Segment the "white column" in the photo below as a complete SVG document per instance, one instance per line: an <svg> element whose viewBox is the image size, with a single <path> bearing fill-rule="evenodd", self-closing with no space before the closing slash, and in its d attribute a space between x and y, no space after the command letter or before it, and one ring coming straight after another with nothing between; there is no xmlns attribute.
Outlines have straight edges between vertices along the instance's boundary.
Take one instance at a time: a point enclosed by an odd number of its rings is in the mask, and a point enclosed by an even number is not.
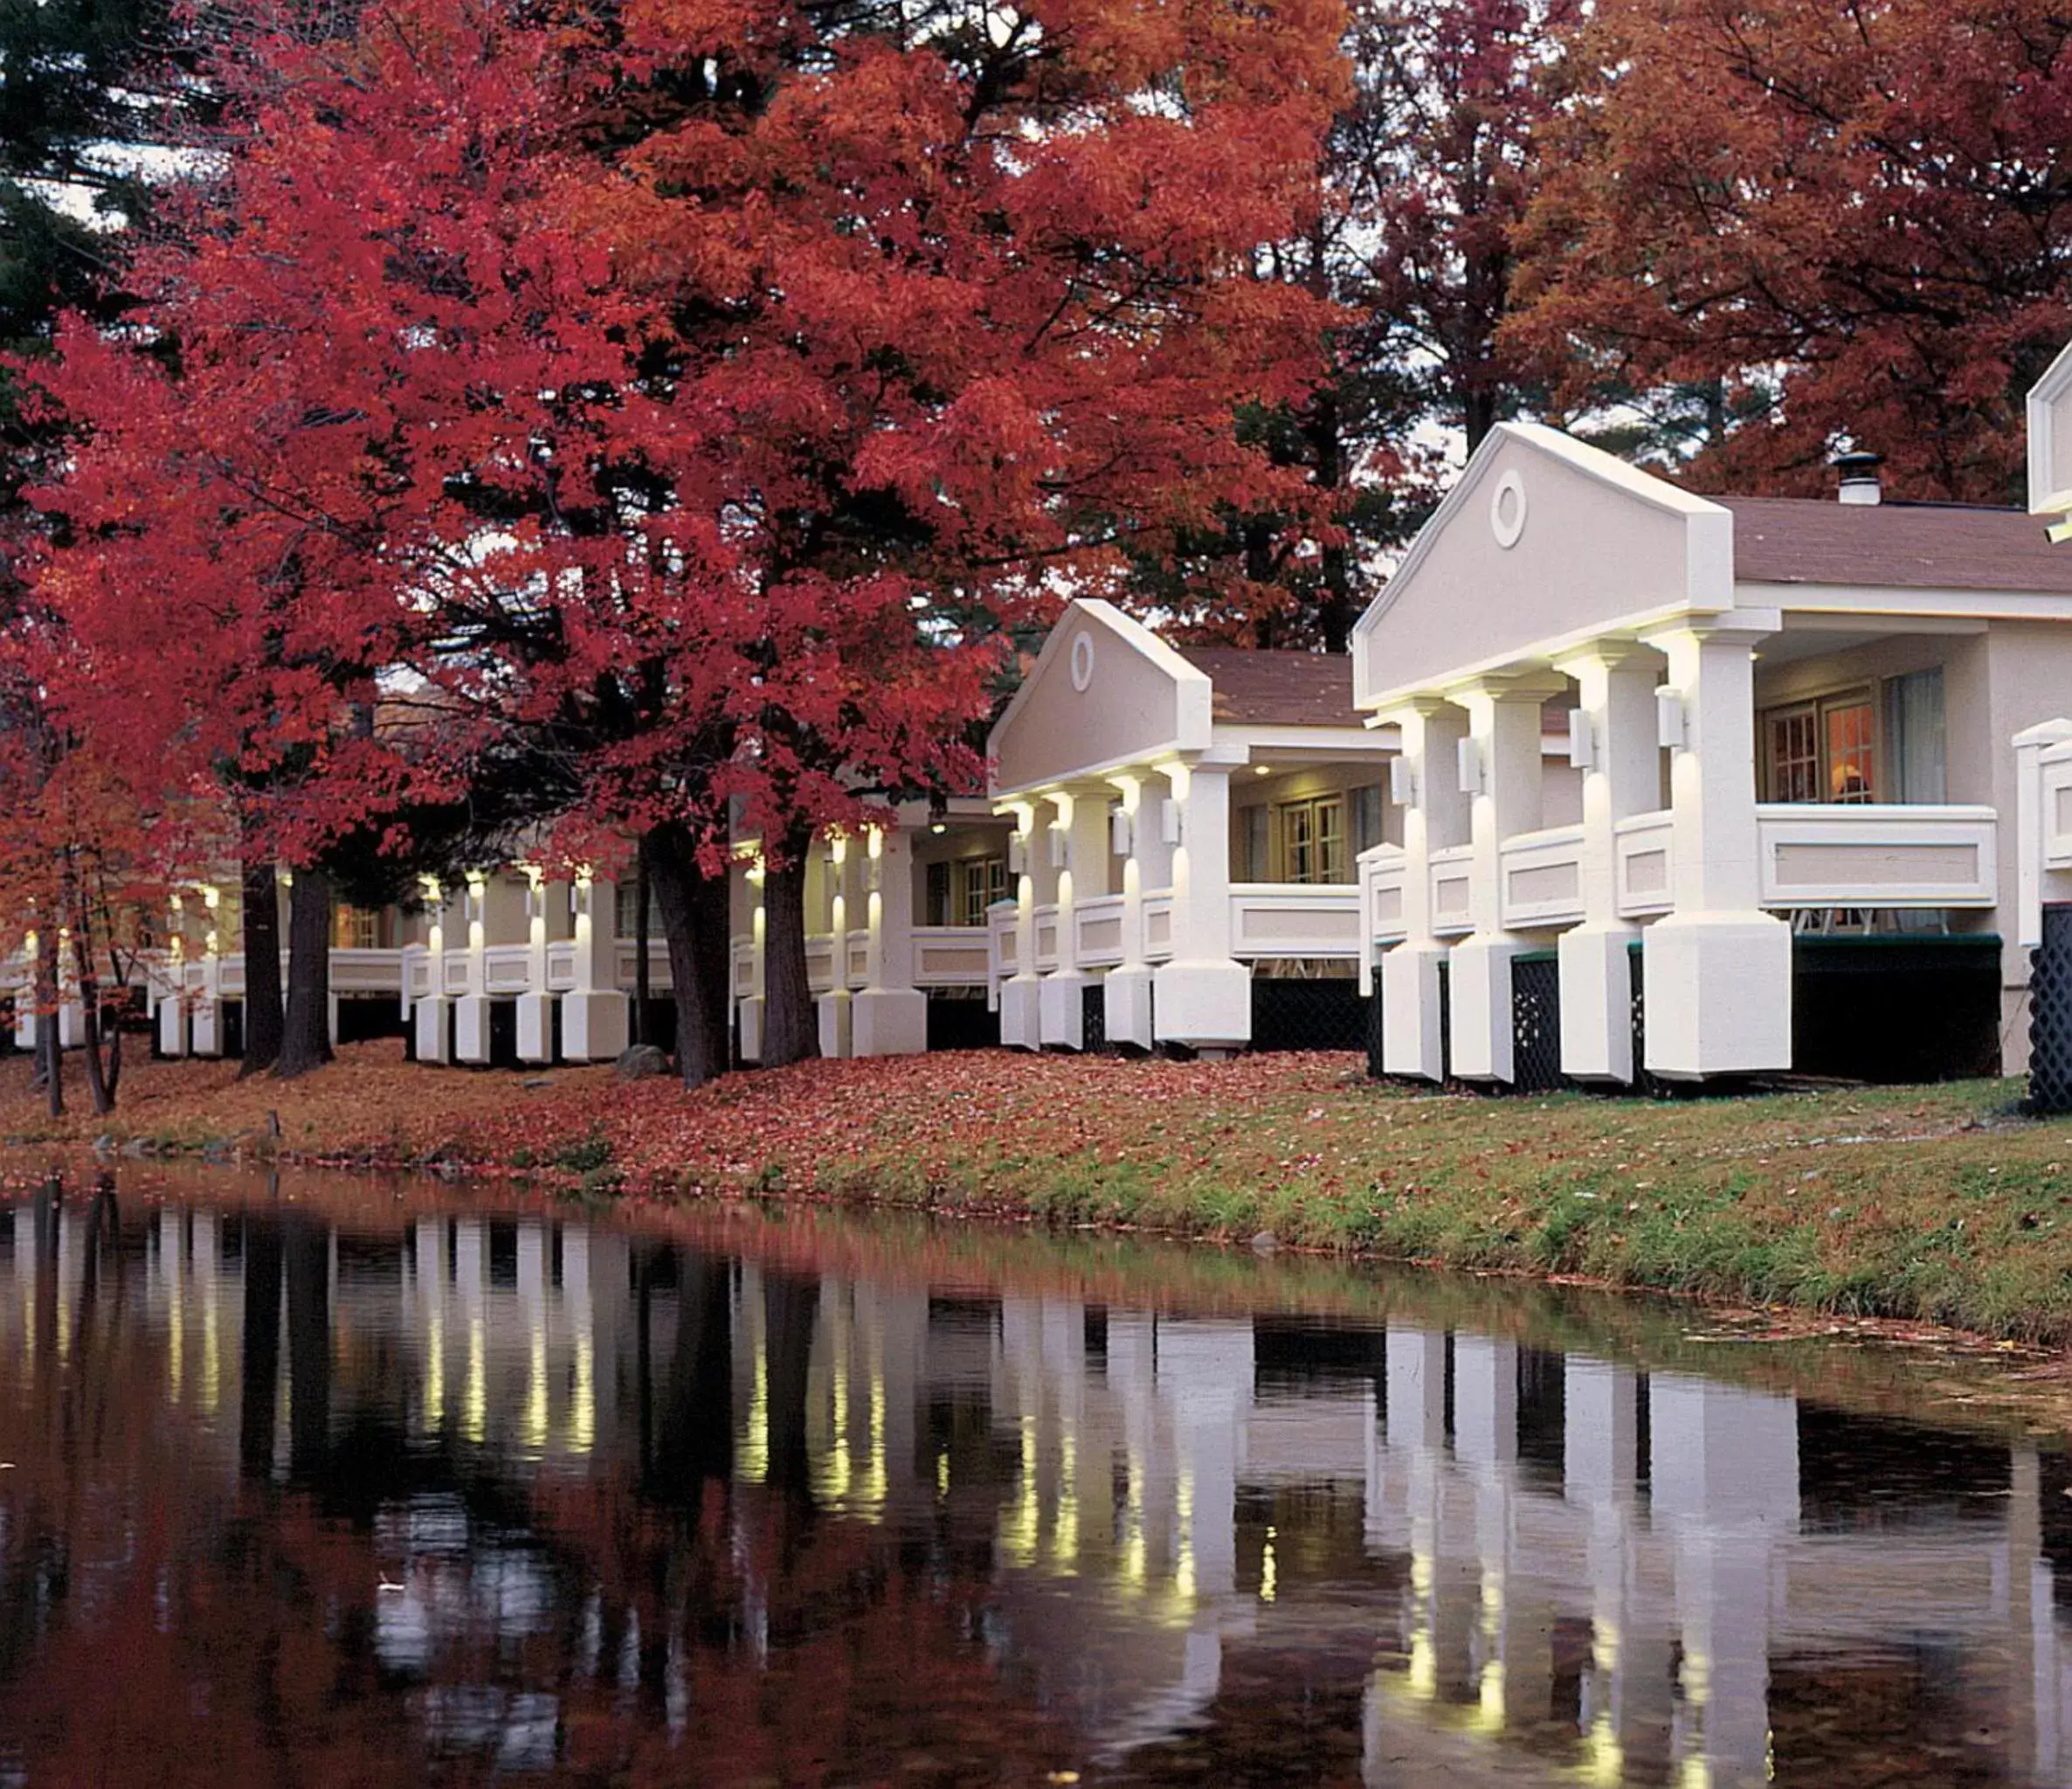
<svg viewBox="0 0 2072 1789"><path fill-rule="evenodd" d="M201 966L201 989L192 1011L191 1050L197 1056L221 1057L224 1046L221 991L221 936L218 926L219 891L212 886L202 888L204 930Z"/></svg>
<svg viewBox="0 0 2072 1789"><path fill-rule="evenodd" d="M455 1003L453 1055L457 1063L484 1067L490 1061L489 1012L486 957L488 920L487 874L477 870L466 874L461 911L465 941L465 991Z"/></svg>
<svg viewBox="0 0 2072 1789"><path fill-rule="evenodd" d="M452 1061L452 1027L447 1018L452 1004L445 992L445 962L448 901L445 892L434 880L425 878L428 922L425 957L429 992L416 1002L412 1018L415 1032L417 1060L423 1065L445 1066Z"/></svg>
<svg viewBox="0 0 2072 1789"><path fill-rule="evenodd" d="M563 1002L563 1054L571 1062L615 1060L627 1047L628 999L618 985L615 882L579 874L577 883L577 909L574 922L575 984Z"/></svg>
<svg viewBox="0 0 2072 1789"><path fill-rule="evenodd" d="M848 931L852 923L851 889L854 882L854 853L849 837L837 834L830 842L824 865L831 893L830 984L827 991L815 998L821 1056L832 1060L852 1054L852 993L848 987L849 964Z"/></svg>
<svg viewBox="0 0 2072 1789"><path fill-rule="evenodd" d="M765 1010L767 912L763 898L764 867L759 855L743 871L749 899L750 991L738 1002L739 1054L743 1064L758 1064L761 1059L761 1035Z"/></svg>
<svg viewBox="0 0 2072 1789"><path fill-rule="evenodd" d="M188 943L183 896L176 893L170 897L168 922L168 956L165 971L171 992L161 999L155 1017L158 1049L163 1057L176 1059L189 1054L189 1013L185 986ZM25 985L32 996L26 1005L32 1009L33 954L24 957L29 979Z"/></svg>
<svg viewBox="0 0 2072 1789"><path fill-rule="evenodd" d="M1036 825L1036 805L1023 801L1013 805L1016 823L1010 844L1010 864L1016 875L1015 971L1000 987L1000 1032L1003 1046L1034 1050L1040 1046L1039 981L1036 969L1036 922L1038 863L1046 847Z"/></svg>
<svg viewBox="0 0 2072 1789"><path fill-rule="evenodd" d="M1174 957L1155 973L1155 1017L1158 1039L1216 1053L1234 1050L1249 1042L1251 1033L1251 974L1231 956L1231 915L1228 766L1176 765L1167 771L1179 813L1179 842L1174 852L1171 921Z"/></svg>
<svg viewBox="0 0 2072 1789"><path fill-rule="evenodd" d="M549 914L551 901L562 894L563 884L548 882L539 869L528 865L525 913L528 929L527 990L518 998L516 1018L517 1053L521 1062L536 1066L552 1062L554 1053L553 1025L555 997L549 991Z"/></svg>
<svg viewBox="0 0 2072 1789"><path fill-rule="evenodd" d="M1122 822L1127 832L1128 847L1122 871L1122 964L1109 971L1103 984L1103 1023L1107 1041L1148 1051L1153 1046L1153 973L1147 962L1143 897L1146 886L1163 886L1169 860L1154 804L1145 799L1143 777L1128 773L1111 779L1120 793Z"/></svg>
<svg viewBox="0 0 2072 1789"><path fill-rule="evenodd" d="M1105 891L1105 865L1109 847L1104 791L1059 792L1049 798L1057 811L1056 834L1063 859L1056 881L1057 966L1044 977L1038 998L1042 1045L1078 1050L1084 1046L1084 991L1094 979L1079 964L1076 904L1082 895L1092 899Z"/></svg>
<svg viewBox="0 0 2072 1789"><path fill-rule="evenodd" d="M860 1057L922 1053L927 1049L928 997L914 985L915 943L913 835L902 825L869 829L866 836L866 922L868 932L867 987L854 997L852 1013L853 1053Z"/></svg>
<svg viewBox="0 0 2072 1789"><path fill-rule="evenodd" d="M1651 1073L1678 1079L1787 1069L1792 1064L1792 950L1789 927L1760 909L1752 648L1777 626L1774 611L1739 615L1733 627L1682 624L1647 637L1668 658L1671 729L1682 735L1671 757L1673 911L1644 932L1646 1066Z"/></svg>
<svg viewBox="0 0 2072 1789"><path fill-rule="evenodd" d="M1526 945L1502 925L1502 846L1504 839L1538 828L1542 815L1541 708L1544 698L1561 686L1544 676L1486 679L1457 696L1469 715L1468 747L1458 755L1456 768L1475 770L1463 792L1469 795L1471 935L1454 947L1451 958L1450 1005L1453 1073L1464 1079L1509 1083L1515 1080L1511 964Z"/></svg>
<svg viewBox="0 0 2072 1789"><path fill-rule="evenodd" d="M1558 668L1577 681L1585 739L1582 885L1585 920L1559 939L1561 1058L1565 1075L1627 1084L1635 1078L1632 1044L1632 948L1639 940L1639 927L1619 915L1617 824L1659 805L1661 779L1654 691L1661 660L1654 652L1628 642L1602 640L1560 663Z"/></svg>
<svg viewBox="0 0 2072 1789"><path fill-rule="evenodd" d="M1466 715L1450 702L1421 697L1382 719L1398 724L1410 788L1404 817L1406 938L1385 954L1380 965L1385 1072L1437 1082L1444 1078L1445 1045L1440 1026L1440 969L1447 954L1433 932L1431 853L1466 839L1468 822L1466 801L1459 791L1454 766L1458 743L1466 735Z"/></svg>

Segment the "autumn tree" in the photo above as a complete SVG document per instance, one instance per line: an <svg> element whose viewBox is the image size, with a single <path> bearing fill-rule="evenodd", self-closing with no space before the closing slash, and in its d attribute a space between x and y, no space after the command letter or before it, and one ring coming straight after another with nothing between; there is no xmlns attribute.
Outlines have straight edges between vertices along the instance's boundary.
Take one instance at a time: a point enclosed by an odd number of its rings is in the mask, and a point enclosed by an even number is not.
<svg viewBox="0 0 2072 1789"><path fill-rule="evenodd" d="M1787 494L1817 492L1838 435L1886 454L1890 479L1905 495L1996 502L2017 500L2022 459L2021 395L2072 327L2062 273L2072 229L2072 190L2062 177L2062 146L2072 121L2072 18L2033 0L1903 0L1839 9L1810 0L1600 0L1574 59L1581 77L1549 142L1550 177L1523 236L1530 307L1507 340L1566 372L1564 397L1578 407L1630 393L1693 408L1693 394L1710 394L1694 477Z"/></svg>
<svg viewBox="0 0 2072 1789"><path fill-rule="evenodd" d="M1514 234L1542 175L1537 131L1558 99L1566 39L1582 10L1571 0L1354 0L1343 43L1352 82L1321 149L1315 199L1296 231L1265 252L1260 272L1336 308L1319 376L1295 403L1240 412L1235 426L1285 473L1165 556L1140 561L1137 598L1201 636L1341 652L1378 584L1387 551L1407 539L1436 500L1451 443L1473 450L1493 425L1540 396L1537 369L1500 333L1513 304Z"/></svg>

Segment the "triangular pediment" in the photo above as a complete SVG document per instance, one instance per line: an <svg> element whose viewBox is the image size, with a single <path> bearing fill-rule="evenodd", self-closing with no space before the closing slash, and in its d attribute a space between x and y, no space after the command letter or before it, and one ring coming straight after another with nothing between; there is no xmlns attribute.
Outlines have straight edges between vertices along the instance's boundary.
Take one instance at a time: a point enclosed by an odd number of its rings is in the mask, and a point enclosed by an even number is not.
<svg viewBox="0 0 2072 1789"><path fill-rule="evenodd" d="M1136 762L1205 749L1211 741L1211 680L1146 628L1102 599L1079 599L1066 609L1022 685L992 729L989 741L992 789L997 797L1011 796Z"/></svg>
<svg viewBox="0 0 2072 1789"><path fill-rule="evenodd" d="M1732 607L1732 519L1730 512L1551 428L1506 423L1488 436L1354 632L1355 702L1364 707L1518 660L1630 620Z"/></svg>

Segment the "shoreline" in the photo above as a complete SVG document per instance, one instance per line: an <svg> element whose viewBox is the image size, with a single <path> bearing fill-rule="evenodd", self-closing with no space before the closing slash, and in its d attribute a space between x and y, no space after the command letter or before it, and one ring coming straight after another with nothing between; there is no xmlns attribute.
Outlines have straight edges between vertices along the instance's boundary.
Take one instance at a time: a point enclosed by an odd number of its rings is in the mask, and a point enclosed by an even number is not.
<svg viewBox="0 0 2072 1789"><path fill-rule="evenodd" d="M1923 1323L2054 1349L2072 1343L2072 1123L2013 1116L2019 1082L1991 1081L1659 1102L1579 1094L1495 1099L1369 1083L1350 1055L1255 1056L1219 1065L1027 1056L998 1052L838 1062L728 1076L688 1095L669 1079L620 1083L608 1067L518 1072L418 1069L390 1045L363 1045L302 1082L237 1081L235 1064L133 1062L115 1114L38 1123L23 1060L0 1061L0 1129L17 1162L36 1148L138 1160L197 1158L513 1183L559 1196L779 1199L1267 1248L1690 1297L1704 1302Z"/></svg>

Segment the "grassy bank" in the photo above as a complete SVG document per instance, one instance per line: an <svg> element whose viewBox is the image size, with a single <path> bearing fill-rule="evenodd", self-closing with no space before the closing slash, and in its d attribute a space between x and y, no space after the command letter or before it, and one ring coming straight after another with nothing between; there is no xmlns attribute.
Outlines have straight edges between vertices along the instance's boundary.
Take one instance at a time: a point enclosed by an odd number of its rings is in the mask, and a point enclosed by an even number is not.
<svg viewBox="0 0 2072 1789"><path fill-rule="evenodd" d="M606 1070L562 1070L534 1077L411 1068L389 1046L363 1046L305 1083L237 1082L229 1064L138 1064L115 1121L41 1119L19 1060L0 1064L0 1134L19 1142L191 1150L525 1175L595 1195L749 1194L880 1203L1161 1231L1434 1261L1461 1267L1566 1274L1730 1299L1913 1318L2050 1343L2072 1342L2072 1129L2012 1116L2013 1085L2000 1082L1658 1103L1575 1095L1495 1101L1371 1086L1348 1056L1260 1057L1219 1066L976 1054L807 1066L777 1074L734 1076L687 1097L667 1081L619 1085Z"/></svg>

